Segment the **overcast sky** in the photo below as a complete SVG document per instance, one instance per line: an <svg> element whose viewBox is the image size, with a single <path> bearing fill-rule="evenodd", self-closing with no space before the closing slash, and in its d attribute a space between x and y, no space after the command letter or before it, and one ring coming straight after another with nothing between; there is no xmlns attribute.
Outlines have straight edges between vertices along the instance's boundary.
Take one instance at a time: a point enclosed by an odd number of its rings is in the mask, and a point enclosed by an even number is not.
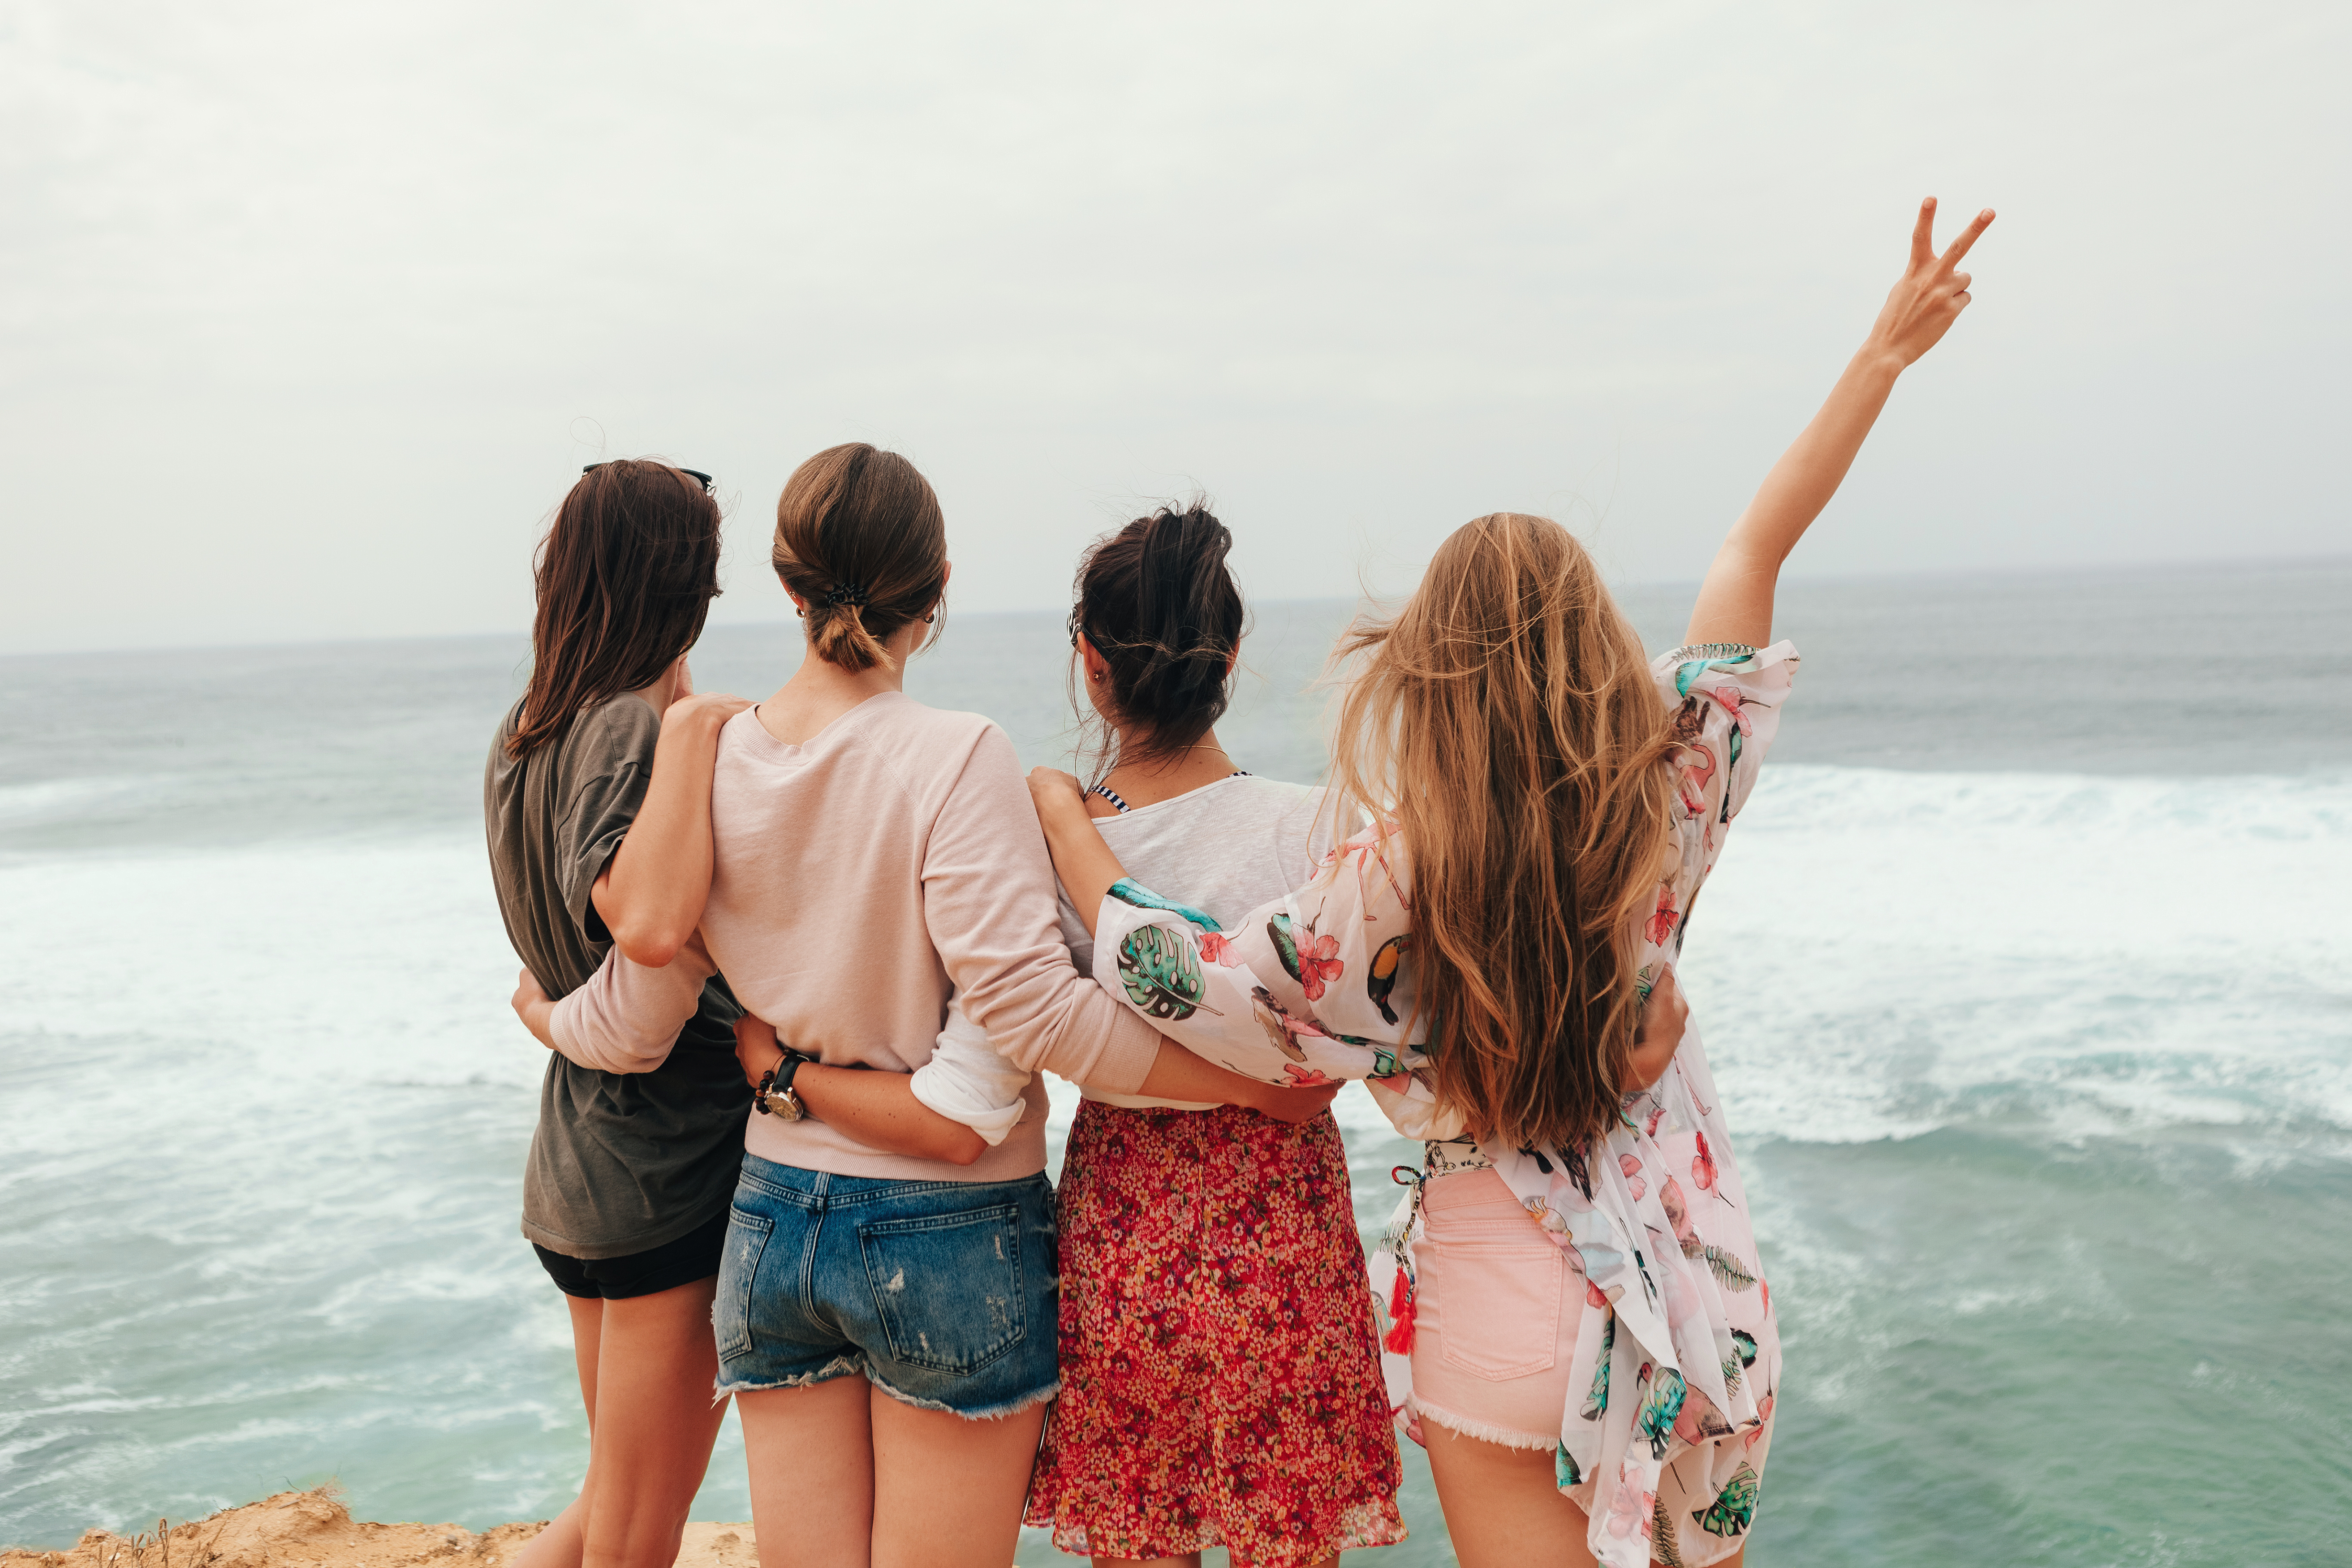
<svg viewBox="0 0 2352 1568"><path fill-rule="evenodd" d="M763 563L776 492L800 458L850 437L897 447L926 469L947 505L959 610L1060 606L1080 542L1160 497L1202 486L1235 530L1246 587L1269 598L1401 586L1452 526L1506 506L1568 520L1622 579L1689 578L1856 344L1898 268L1916 199L2002 215L1972 258L1978 304L1901 386L1854 475L1791 569L1838 574L2341 553L2346 551L2347 7L2336 5L353 5L31 3L0 5L0 651L487 631L528 625L531 543L583 461L649 453L717 473L730 507L726 620L775 620L785 605Z"/></svg>

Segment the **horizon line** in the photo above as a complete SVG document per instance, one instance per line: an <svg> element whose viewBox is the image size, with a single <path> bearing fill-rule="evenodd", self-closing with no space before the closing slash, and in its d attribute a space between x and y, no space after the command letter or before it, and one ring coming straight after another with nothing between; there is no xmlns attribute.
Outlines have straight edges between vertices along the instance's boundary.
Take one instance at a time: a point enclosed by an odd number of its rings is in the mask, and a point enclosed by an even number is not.
<svg viewBox="0 0 2352 1568"><path fill-rule="evenodd" d="M2144 576L2220 571L2239 573L2326 566L2352 566L2352 552L2317 554L2196 558L2125 563L2095 563L2053 566L2014 566L1783 573L1781 587L1805 584L1989 580L2103 575ZM52 658L162 654L180 652L235 652L514 638L528 643L528 625L501 629L379 634L346 637L299 637L166 642L115 643L31 648L0 648L0 662ZM1246 601L1248 606L1378 602L1379 595L1258 596ZM956 612L960 619L1066 615L1066 606L1038 605ZM1610 584L1613 592L1696 587L1701 577L1632 578ZM756 630L791 624L782 616L706 625L703 637L715 630Z"/></svg>

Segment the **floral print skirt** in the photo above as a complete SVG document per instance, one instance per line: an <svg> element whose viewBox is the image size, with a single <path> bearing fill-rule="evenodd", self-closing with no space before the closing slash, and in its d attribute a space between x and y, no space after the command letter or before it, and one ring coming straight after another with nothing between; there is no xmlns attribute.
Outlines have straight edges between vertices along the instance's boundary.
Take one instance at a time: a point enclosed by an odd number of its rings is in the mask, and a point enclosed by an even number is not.
<svg viewBox="0 0 2352 1568"><path fill-rule="evenodd" d="M1302 1568L1342 1550L1389 1544L1406 1538L1394 1501L1402 1474L1375 1343L1376 1330L1340 1135L1329 1113L1293 1127L1233 1106L1204 1112L1120 1108L1085 1101L1070 1137L1059 1194L1061 1395L1050 1412L1029 1498L1027 1523L1051 1529L1061 1551L1138 1560L1225 1546L1237 1568Z"/></svg>

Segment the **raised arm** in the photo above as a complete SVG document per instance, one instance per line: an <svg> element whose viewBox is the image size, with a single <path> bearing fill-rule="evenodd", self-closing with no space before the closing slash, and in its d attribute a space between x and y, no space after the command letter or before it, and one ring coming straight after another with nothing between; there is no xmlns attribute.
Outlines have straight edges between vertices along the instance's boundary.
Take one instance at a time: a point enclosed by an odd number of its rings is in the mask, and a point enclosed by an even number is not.
<svg viewBox="0 0 2352 1568"><path fill-rule="evenodd" d="M593 885L592 901L620 952L635 963L657 969L668 964L697 929L709 895L713 862L710 794L719 731L728 720L751 704L736 696L687 692L664 709L652 775L644 802L621 845Z"/></svg>
<svg viewBox="0 0 2352 1568"><path fill-rule="evenodd" d="M1892 290L1866 341L1846 367L1821 410L1774 466L1721 546L1700 591L1685 638L1687 644L1727 643L1760 647L1769 643L1774 595L1781 564L1841 484L1901 374L1938 342L1969 301L1970 276L1955 268L1996 215L1985 208L1939 258L1933 249L1932 226L1937 203L1931 197L1923 202L1915 227L1908 267Z"/></svg>

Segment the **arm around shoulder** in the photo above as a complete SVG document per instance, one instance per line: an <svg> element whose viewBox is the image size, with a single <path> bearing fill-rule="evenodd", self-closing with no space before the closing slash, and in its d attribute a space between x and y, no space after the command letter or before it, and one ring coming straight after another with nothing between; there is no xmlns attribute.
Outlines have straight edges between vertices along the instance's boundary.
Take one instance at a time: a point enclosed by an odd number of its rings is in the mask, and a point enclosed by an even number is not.
<svg viewBox="0 0 2352 1568"><path fill-rule="evenodd" d="M710 798L719 733L728 721L751 704L725 693L681 696L663 711L651 779L643 803L621 844L595 881L592 899L617 949L633 963L656 969L670 963L698 927L709 895L713 862Z"/></svg>
<svg viewBox="0 0 2352 1568"><path fill-rule="evenodd" d="M656 969L634 963L615 949L584 984L553 1004L547 1016L547 1042L578 1065L616 1073L648 1072L665 1062L681 1030L698 1011L703 985L717 970L698 935L691 935L671 963Z"/></svg>
<svg viewBox="0 0 2352 1568"><path fill-rule="evenodd" d="M1055 878L1017 760L1004 733L992 725L975 738L960 773L937 813L925 849L924 921L969 1017L985 1031L993 1047L1023 1069L1053 1071L1066 1079L1117 1092L1136 1092L1152 1070L1159 1033L1077 973L1060 935Z"/></svg>

